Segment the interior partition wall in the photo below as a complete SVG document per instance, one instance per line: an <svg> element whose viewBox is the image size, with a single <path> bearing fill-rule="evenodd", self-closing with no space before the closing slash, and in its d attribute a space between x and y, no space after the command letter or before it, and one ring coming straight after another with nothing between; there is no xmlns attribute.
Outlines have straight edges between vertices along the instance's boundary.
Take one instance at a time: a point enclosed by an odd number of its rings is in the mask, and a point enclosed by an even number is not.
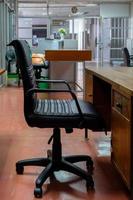
<svg viewBox="0 0 133 200"><path fill-rule="evenodd" d="M13 8L11 8L9 4L8 5L5 1L1 1L0 4L0 28L1 26L0 35L0 68L6 68L7 63L5 58L6 52L9 47L7 47L7 45L13 38L14 40L15 32L15 11L14 13ZM0 86L4 84L6 81L5 76L0 76ZM12 1L12 5L14 5L13 3Z"/></svg>
<svg viewBox="0 0 133 200"><path fill-rule="evenodd" d="M6 49L7 47L6 46L9 41L9 14L7 5L3 2L0 2L0 25L1 29L0 34L0 68L6 68L6 63L5 59ZM5 80L6 79L2 76L0 76L0 86L4 84Z"/></svg>
<svg viewBox="0 0 133 200"><path fill-rule="evenodd" d="M6 13L7 13L7 9L6 5L2 2L0 2L0 25L1 29L0 34L0 50L1 48L0 55L0 68L5 68L5 57L2 57L5 55L6 49L6 42L7 36L6 27L6 23L5 23L7 18Z"/></svg>
<svg viewBox="0 0 133 200"><path fill-rule="evenodd" d="M20 17L19 15L18 20L18 37L19 39L23 39L27 40L30 45L34 47L33 40L35 35L38 38L36 39L47 38L48 32L49 23L49 19L47 18L43 19L45 18L31 17Z"/></svg>

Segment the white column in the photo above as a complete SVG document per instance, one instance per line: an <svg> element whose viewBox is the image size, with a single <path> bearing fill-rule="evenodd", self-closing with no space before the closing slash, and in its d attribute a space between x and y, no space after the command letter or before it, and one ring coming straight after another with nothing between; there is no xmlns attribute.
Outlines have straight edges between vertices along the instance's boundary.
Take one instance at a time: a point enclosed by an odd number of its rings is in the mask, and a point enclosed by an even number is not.
<svg viewBox="0 0 133 200"><path fill-rule="evenodd" d="M130 9L131 7L130 14L131 14L130 17L131 17L130 22L131 22L130 25L130 29L131 39L133 39L133 2L131 2L131 6Z"/></svg>

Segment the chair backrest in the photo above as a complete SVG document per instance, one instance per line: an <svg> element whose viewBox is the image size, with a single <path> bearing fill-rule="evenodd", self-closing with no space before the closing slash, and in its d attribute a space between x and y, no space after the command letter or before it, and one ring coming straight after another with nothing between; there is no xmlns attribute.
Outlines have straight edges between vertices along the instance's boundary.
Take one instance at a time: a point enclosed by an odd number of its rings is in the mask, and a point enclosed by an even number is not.
<svg viewBox="0 0 133 200"><path fill-rule="evenodd" d="M36 98L36 95L33 95L29 97L26 94L29 89L35 88L37 87L35 77L35 75L32 64L32 54L29 46L26 40L14 40L8 45L14 47L17 59L17 63L19 68L20 68L21 76L23 84L24 94L24 111L26 119L33 111L34 106L34 102Z"/></svg>
<svg viewBox="0 0 133 200"><path fill-rule="evenodd" d="M126 66L130 66L130 55L128 50L127 47L124 47L123 49L124 63Z"/></svg>

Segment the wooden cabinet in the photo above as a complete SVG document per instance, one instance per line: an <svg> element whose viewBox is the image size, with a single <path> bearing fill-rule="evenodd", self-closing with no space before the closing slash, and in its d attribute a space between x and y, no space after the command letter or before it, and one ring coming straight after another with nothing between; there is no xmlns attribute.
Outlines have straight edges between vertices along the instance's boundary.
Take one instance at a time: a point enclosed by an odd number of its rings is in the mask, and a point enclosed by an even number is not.
<svg viewBox="0 0 133 200"><path fill-rule="evenodd" d="M87 101L93 103L98 112L102 115L106 123L107 130L110 131L111 129L111 88L110 84L109 84L103 80L99 79L98 77L94 76L91 74L86 70L85 71L85 91L84 95L85 101Z"/></svg>
<svg viewBox="0 0 133 200"><path fill-rule="evenodd" d="M88 70L85 69L85 79L84 77L85 82L84 85L85 83L84 87L85 89L84 92L85 90L84 96L84 100L89 102L93 103L93 76L90 74L89 74Z"/></svg>
<svg viewBox="0 0 133 200"><path fill-rule="evenodd" d="M114 90L112 90L112 136L112 146L111 159L121 176L129 189L130 189L130 182L131 172L130 174L131 166L131 121L130 116L131 106L131 102L130 98L126 97L118 92Z"/></svg>
<svg viewBox="0 0 133 200"><path fill-rule="evenodd" d="M114 165L124 181L128 189L130 190L132 199L133 199L133 75L132 77L133 72L133 68L125 67L113 67L105 66L107 67L99 66L88 66L86 69L86 77L85 75L86 83L86 90L89 90L89 81L86 80L91 80L93 86L91 92L85 90L85 98L88 99L90 94L93 94L93 103L97 109L101 114L104 118L107 125L107 127L111 127L111 160Z"/></svg>

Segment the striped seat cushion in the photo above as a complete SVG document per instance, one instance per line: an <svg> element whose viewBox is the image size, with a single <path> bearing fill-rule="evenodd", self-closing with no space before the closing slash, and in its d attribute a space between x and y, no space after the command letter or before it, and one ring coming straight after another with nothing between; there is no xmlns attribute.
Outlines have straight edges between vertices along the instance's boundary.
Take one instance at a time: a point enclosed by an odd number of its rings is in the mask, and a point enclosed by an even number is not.
<svg viewBox="0 0 133 200"><path fill-rule="evenodd" d="M77 115L78 113L78 111L74 100L51 100L53 99L49 100L45 99L45 100L38 99L36 102L35 111L34 109L35 114L44 115L55 115L53 116L61 115L59 116L65 115L69 116L70 115Z"/></svg>

